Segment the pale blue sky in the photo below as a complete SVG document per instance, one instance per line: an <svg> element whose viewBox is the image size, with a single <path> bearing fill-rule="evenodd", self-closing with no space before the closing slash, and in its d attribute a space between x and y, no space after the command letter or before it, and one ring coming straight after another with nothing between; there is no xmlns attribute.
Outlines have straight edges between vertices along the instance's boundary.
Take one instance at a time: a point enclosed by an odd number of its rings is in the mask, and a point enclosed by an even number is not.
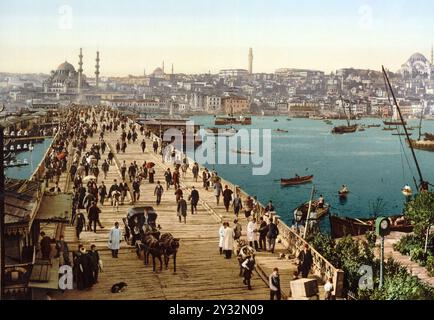
<svg viewBox="0 0 434 320"><path fill-rule="evenodd" d="M149 73L165 59L167 71L174 62L176 72L216 72L221 68L238 67L247 69L247 55L249 46L254 48L254 72L271 72L280 67L292 67L313 68L329 71L344 67L355 67L377 69L384 63L391 69L396 69L414 52L418 51L429 56L431 44L434 40L434 2L427 0L408 1L404 0L306 0L302 1L282 0L156 0L152 1L144 0L26 0L8 1L0 0L0 71L31 72L48 72L65 59L76 65L79 46L83 48L85 73L93 73L95 52L98 47L101 52L102 75L142 74L144 67Z"/></svg>

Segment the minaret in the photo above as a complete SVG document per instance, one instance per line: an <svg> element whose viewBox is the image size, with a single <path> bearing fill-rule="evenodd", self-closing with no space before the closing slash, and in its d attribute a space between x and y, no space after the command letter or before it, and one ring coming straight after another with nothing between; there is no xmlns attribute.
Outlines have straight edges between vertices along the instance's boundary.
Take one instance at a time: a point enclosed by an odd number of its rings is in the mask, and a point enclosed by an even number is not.
<svg viewBox="0 0 434 320"><path fill-rule="evenodd" d="M434 44L432 44L431 53L431 64L434 65Z"/></svg>
<svg viewBox="0 0 434 320"><path fill-rule="evenodd" d="M82 65L83 67L83 61L82 48L80 48L79 61L78 66L79 64L78 75L78 93L82 92L81 91L82 81L82 76L83 70Z"/></svg>
<svg viewBox="0 0 434 320"><path fill-rule="evenodd" d="M164 70L165 68L164 63L164 59L162 63L162 69L164 75Z"/></svg>
<svg viewBox="0 0 434 320"><path fill-rule="evenodd" d="M100 66L99 64L100 60L99 55L99 51L97 51L96 62L95 68L96 68L95 72L96 84L96 89L100 88L99 87L99 80L100 70L99 72Z"/></svg>
<svg viewBox="0 0 434 320"><path fill-rule="evenodd" d="M249 48L248 63L248 70L249 74L252 74L253 64L253 52L252 48Z"/></svg>
<svg viewBox="0 0 434 320"><path fill-rule="evenodd" d="M171 72L172 76L174 73L174 65L172 62Z"/></svg>

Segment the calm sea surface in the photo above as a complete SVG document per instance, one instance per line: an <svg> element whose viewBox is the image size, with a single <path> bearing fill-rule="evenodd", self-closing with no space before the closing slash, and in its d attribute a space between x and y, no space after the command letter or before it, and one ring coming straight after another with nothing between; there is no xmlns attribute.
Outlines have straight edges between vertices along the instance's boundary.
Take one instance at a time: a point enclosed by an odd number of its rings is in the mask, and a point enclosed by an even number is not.
<svg viewBox="0 0 434 320"><path fill-rule="evenodd" d="M16 159L22 160L27 159L30 165L26 166L7 168L5 172L6 177L17 179L29 179L39 164L51 143L52 139L49 139L45 139L44 142L34 144L34 149L31 153L30 151L19 153L16 155Z"/></svg>
<svg viewBox="0 0 434 320"><path fill-rule="evenodd" d="M322 194L331 206L334 214L361 218L371 216L375 207L379 207L383 215L401 214L405 200L400 190L407 183L414 189L413 175L418 181L417 171L403 136L401 145L399 136L392 136L392 131L384 131L380 128L370 128L363 132L344 135L331 135L332 126L328 125L321 121L305 119L293 119L287 122L286 117L277 117L278 122L274 122L275 117L253 117L253 126L233 126L238 129L271 129L271 167L270 174L263 176L252 175L252 164L227 165L215 164L206 166L214 169L224 178L238 185L251 195L256 195L264 205L271 199L283 221L292 223L292 210L302 203L309 200L312 184L308 184L295 187L281 187L279 178L290 178L297 174L301 176L314 175L314 184L317 191L316 197ZM416 151L424 179L434 183L434 152ZM214 126L214 117L199 116L191 118L197 123L205 128ZM346 203L340 203L337 193L342 184L346 184L351 192ZM424 121L421 132L434 132L434 121ZM361 124L383 124L379 119L365 119L357 122ZM418 120L411 120L409 126L418 126ZM278 128L288 130L288 133L274 132ZM334 120L333 125L342 125L346 122ZM416 138L418 131L411 131ZM227 147L228 154L231 148ZM323 222L325 229L327 223Z"/></svg>

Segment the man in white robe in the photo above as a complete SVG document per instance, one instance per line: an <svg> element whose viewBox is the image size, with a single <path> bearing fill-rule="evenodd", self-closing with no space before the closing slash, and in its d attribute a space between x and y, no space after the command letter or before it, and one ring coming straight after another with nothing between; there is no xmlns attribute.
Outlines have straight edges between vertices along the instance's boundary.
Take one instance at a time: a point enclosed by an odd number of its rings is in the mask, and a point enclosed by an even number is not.
<svg viewBox="0 0 434 320"><path fill-rule="evenodd" d="M235 233L233 229L229 227L229 223L226 222L225 225L224 234L223 245L223 249L225 253L225 258L227 259L231 259L233 248L234 250L234 239Z"/></svg>
<svg viewBox="0 0 434 320"><path fill-rule="evenodd" d="M258 247L257 230L256 218L254 218L250 220L247 225L247 240L249 243L250 247L253 247L254 245L255 250L258 251Z"/></svg>
<svg viewBox="0 0 434 320"><path fill-rule="evenodd" d="M223 222L219 229L219 251L221 255L223 252L223 245L225 229L224 224Z"/></svg>
<svg viewBox="0 0 434 320"><path fill-rule="evenodd" d="M118 251L120 248L120 244L122 237L122 232L120 228L119 227L119 223L115 221L115 226L110 230L109 237L108 245L109 249L111 249L113 258L118 258Z"/></svg>

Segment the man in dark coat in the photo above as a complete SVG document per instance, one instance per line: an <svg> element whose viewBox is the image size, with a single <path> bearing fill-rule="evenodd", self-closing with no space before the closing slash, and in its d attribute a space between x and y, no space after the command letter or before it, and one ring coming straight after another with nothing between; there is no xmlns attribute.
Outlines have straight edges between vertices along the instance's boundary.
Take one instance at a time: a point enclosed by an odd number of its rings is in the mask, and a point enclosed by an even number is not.
<svg viewBox="0 0 434 320"><path fill-rule="evenodd" d="M96 202L93 202L91 206L88 211L88 217L89 225L89 229L92 230L92 223L93 225L95 234L96 232L96 226L97 222L99 226L101 228L103 228L99 220L99 215L101 212L101 210L97 207Z"/></svg>
<svg viewBox="0 0 434 320"><path fill-rule="evenodd" d="M177 210L177 214L179 218L179 222L182 222L182 216L184 219L184 223L186 223L187 208L187 204L185 200L182 196L181 196L178 202Z"/></svg>
<svg viewBox="0 0 434 320"><path fill-rule="evenodd" d="M232 194L233 194L232 190L229 189L227 185L225 185L225 188L223 192L223 200L226 211L227 213L229 210L230 203L232 200Z"/></svg>
<svg viewBox="0 0 434 320"><path fill-rule="evenodd" d="M278 227L277 226L273 220L272 218L268 227L268 232L267 236L269 243L269 250L272 252L270 253L274 253L274 251L276 239L279 233Z"/></svg>
<svg viewBox="0 0 434 320"><path fill-rule="evenodd" d="M190 202L191 206L191 214L197 213L197 206L199 199L199 192L194 188L196 187L192 186L192 190L189 197Z"/></svg>
<svg viewBox="0 0 434 320"><path fill-rule="evenodd" d="M96 247L93 243L91 246L91 250L88 253L89 256L91 261L91 265L93 272L94 283L97 283L98 281L99 269L99 259L100 261L99 253L96 249Z"/></svg>
<svg viewBox="0 0 434 320"><path fill-rule="evenodd" d="M142 154L143 152L144 154L146 147L146 142L144 138L141 143Z"/></svg>
<svg viewBox="0 0 434 320"><path fill-rule="evenodd" d="M299 263L298 269L299 273L301 273L303 278L307 278L313 263L313 260L311 252L308 245L306 243L303 250L304 251L301 251L298 257Z"/></svg>
<svg viewBox="0 0 434 320"><path fill-rule="evenodd" d="M86 251L83 245L79 245L79 251L75 254L74 264L75 272L74 272L78 290L83 290L92 287L95 281L93 276L93 272L91 259L89 255Z"/></svg>
<svg viewBox="0 0 434 320"><path fill-rule="evenodd" d="M170 168L169 168L165 171L164 175L166 183L166 189L167 191L172 183L172 174L170 170Z"/></svg>
<svg viewBox="0 0 434 320"><path fill-rule="evenodd" d="M104 204L105 199L107 196L107 190L105 185L103 181L102 181L100 186L98 188L98 192L100 199L100 203L102 207Z"/></svg>
<svg viewBox="0 0 434 320"><path fill-rule="evenodd" d="M80 239L80 235L86 223L85 217L82 212L78 212L76 218L76 233L78 241Z"/></svg>
<svg viewBox="0 0 434 320"><path fill-rule="evenodd" d="M140 181L137 177L132 184L133 192L133 203L136 203L134 202L139 201L140 195Z"/></svg>
<svg viewBox="0 0 434 320"><path fill-rule="evenodd" d="M254 270L255 266L255 260L253 256L248 256L242 264L242 266L244 270L244 278L243 283L248 286L248 290L252 290L251 284L251 280L252 274Z"/></svg>
<svg viewBox="0 0 434 320"><path fill-rule="evenodd" d="M259 246L260 250L265 250L265 252L267 247L266 244L266 239L268 231L268 226L263 217L260 217L259 236Z"/></svg>

